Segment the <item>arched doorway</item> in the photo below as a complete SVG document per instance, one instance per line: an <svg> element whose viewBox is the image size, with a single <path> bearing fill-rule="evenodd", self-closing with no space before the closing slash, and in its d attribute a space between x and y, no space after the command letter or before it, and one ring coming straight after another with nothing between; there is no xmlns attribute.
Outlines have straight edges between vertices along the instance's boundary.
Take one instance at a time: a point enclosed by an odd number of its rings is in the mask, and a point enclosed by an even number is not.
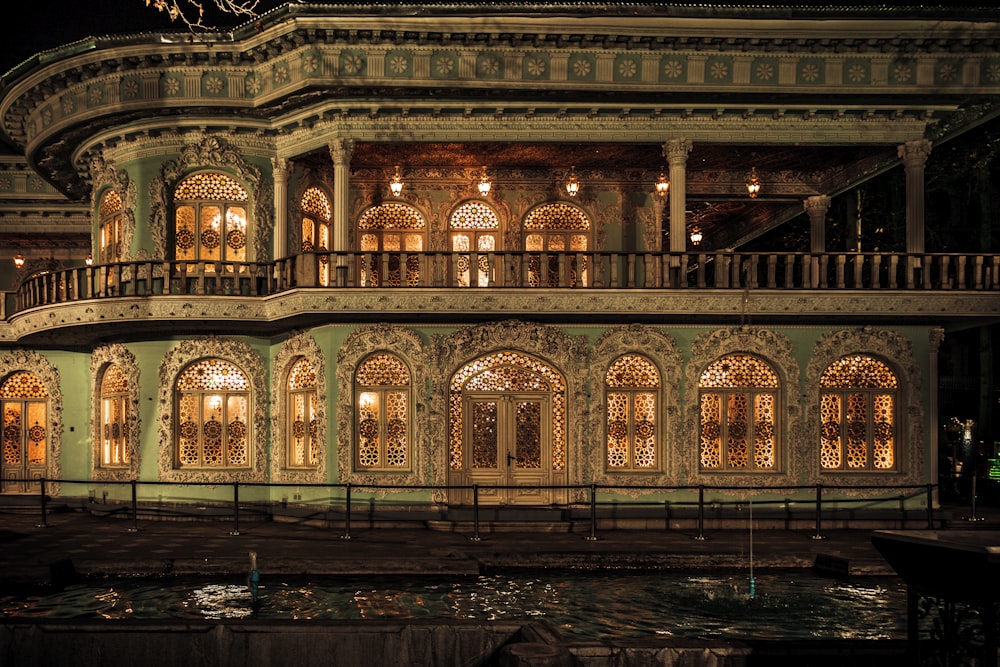
<svg viewBox="0 0 1000 667"><path fill-rule="evenodd" d="M490 505L543 505L565 502L565 490L549 488L566 484L566 381L557 370L542 360L517 351L501 351L482 356L464 365L452 376L449 395L450 447L449 484L457 486L479 485L479 502ZM471 504L473 491L461 490L451 498L461 504Z"/></svg>
<svg viewBox="0 0 1000 667"><path fill-rule="evenodd" d="M0 492L12 494L38 492L38 479L45 476L47 454L49 439L47 414L49 394L44 385L32 372L20 371L9 375L0 385L0 411L3 415L2 452L0 459Z"/></svg>

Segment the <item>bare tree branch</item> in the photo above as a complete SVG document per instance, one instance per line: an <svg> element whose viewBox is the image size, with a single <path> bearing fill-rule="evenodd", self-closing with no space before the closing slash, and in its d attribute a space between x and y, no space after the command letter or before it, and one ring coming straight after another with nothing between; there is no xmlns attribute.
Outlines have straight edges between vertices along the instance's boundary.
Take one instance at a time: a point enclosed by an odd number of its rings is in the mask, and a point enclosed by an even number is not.
<svg viewBox="0 0 1000 667"><path fill-rule="evenodd" d="M205 23L205 8L203 2L198 0L144 0L147 7L151 6L161 12L165 12L172 21L181 21L191 30L213 30L213 26ZM256 9L261 0L212 0L217 10L225 14L253 18L257 16Z"/></svg>

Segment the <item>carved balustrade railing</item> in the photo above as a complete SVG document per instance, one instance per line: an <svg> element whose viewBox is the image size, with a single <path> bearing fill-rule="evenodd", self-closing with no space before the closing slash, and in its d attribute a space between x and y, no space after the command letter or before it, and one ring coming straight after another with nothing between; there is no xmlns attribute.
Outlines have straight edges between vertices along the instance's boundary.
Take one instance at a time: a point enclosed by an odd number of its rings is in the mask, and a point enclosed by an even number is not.
<svg viewBox="0 0 1000 667"><path fill-rule="evenodd" d="M135 261L49 271L24 278L17 290L13 312L44 305L98 298L171 295L264 296L299 288L343 288L360 289L419 288L646 289L853 290L1000 291L1000 255L988 254L794 253L745 253L723 252L660 253L656 252L511 252L312 252L264 263L239 263L211 261Z"/></svg>

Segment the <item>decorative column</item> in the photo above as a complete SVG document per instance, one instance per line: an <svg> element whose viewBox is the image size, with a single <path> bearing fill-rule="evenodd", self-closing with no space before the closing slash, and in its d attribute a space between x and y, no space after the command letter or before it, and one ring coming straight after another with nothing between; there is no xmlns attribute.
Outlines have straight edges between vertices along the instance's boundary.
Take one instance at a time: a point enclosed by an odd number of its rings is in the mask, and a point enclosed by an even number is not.
<svg viewBox="0 0 1000 667"><path fill-rule="evenodd" d="M830 198L825 195L808 197L803 203L803 207L810 219L810 253L822 253L826 251L825 244L825 220L830 204Z"/></svg>
<svg viewBox="0 0 1000 667"><path fill-rule="evenodd" d="M692 143L686 139L673 139L663 145L663 154L667 159L669 167L670 192L669 221L669 251L677 253L684 252L687 247L686 224L686 162L688 154L692 149Z"/></svg>
<svg viewBox="0 0 1000 667"><path fill-rule="evenodd" d="M273 242L275 259L281 259L287 256L288 229L287 224L288 204L287 200L288 194L288 179L289 171L287 158L272 158L272 175L274 187L274 203L275 207L274 224L274 238Z"/></svg>
<svg viewBox="0 0 1000 667"><path fill-rule="evenodd" d="M350 139L335 139L329 143L329 149L334 167L334 193L332 250L336 252L344 252L348 250L349 230L348 214L349 210L349 169L354 145L354 141Z"/></svg>
<svg viewBox="0 0 1000 667"><path fill-rule="evenodd" d="M934 389L938 387L939 379L938 365L939 361L939 349L945 335L943 328L931 328L929 332L929 385L932 389L929 393L929 441L930 446L929 459L928 483L937 483L939 472L939 426L940 422L938 398L938 392ZM935 496L933 504L934 508L939 506L939 497Z"/></svg>
<svg viewBox="0 0 1000 667"><path fill-rule="evenodd" d="M906 251L909 255L924 253L925 245L924 198L924 166L930 154L932 143L928 140L922 140L909 141L898 147L898 156L902 159L905 171L906 195Z"/></svg>

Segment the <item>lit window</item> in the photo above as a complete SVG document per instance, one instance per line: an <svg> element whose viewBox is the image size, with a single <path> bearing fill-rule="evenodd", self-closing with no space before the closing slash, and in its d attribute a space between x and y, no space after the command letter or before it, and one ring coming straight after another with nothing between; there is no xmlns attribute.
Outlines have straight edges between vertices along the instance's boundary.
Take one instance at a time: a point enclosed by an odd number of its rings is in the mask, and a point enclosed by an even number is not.
<svg viewBox="0 0 1000 667"><path fill-rule="evenodd" d="M582 257L578 263L576 255L566 253L586 253L590 248L591 222L585 212L576 206L564 203L548 203L534 209L527 214L524 220L524 250L532 254L529 258L529 285L550 287L588 285L587 257ZM548 261L542 264L541 253L548 253Z"/></svg>
<svg viewBox="0 0 1000 667"><path fill-rule="evenodd" d="M99 264L114 263L121 260L123 253L123 226L124 206L119 193L113 190L107 190L102 197L98 213L99 235Z"/></svg>
<svg viewBox="0 0 1000 667"><path fill-rule="evenodd" d="M323 253L331 249L332 212L330 201L325 192L317 187L310 187L304 193L300 203L301 215L301 252L310 252L317 251ZM321 285L329 285L330 273L329 261L325 255L321 255L319 281Z"/></svg>
<svg viewBox="0 0 1000 667"><path fill-rule="evenodd" d="M127 467L130 462L128 447L128 421L127 417L129 394L128 380L120 366L111 363L105 370L101 384L100 467Z"/></svg>
<svg viewBox="0 0 1000 667"><path fill-rule="evenodd" d="M607 448L606 467L609 472L640 471L653 471L659 467L658 454L658 422L660 375L655 365L645 357L634 354L626 354L613 361L606 374L605 385L607 404Z"/></svg>
<svg viewBox="0 0 1000 667"><path fill-rule="evenodd" d="M366 255L360 259L361 286L420 286L420 253L424 248L426 225L423 215L415 208L407 204L388 202L366 209L358 219L359 241L359 250ZM402 267L404 253L405 257L405 274Z"/></svg>
<svg viewBox="0 0 1000 667"><path fill-rule="evenodd" d="M479 252L476 262L476 275L474 284L481 287L488 286L494 275L487 253L496 252L499 244L499 219L491 207L480 201L470 201L462 204L453 211L449 223L452 251L462 253ZM471 258L469 254L459 254L457 260L455 280L461 286L473 285Z"/></svg>
<svg viewBox="0 0 1000 667"><path fill-rule="evenodd" d="M311 361L303 357L296 362L289 373L287 383L287 451L288 457L287 464L288 468L316 468L319 462L319 445L317 434L317 381L316 372Z"/></svg>
<svg viewBox="0 0 1000 667"><path fill-rule="evenodd" d="M249 434L250 383L246 374L234 364L223 359L209 358L192 363L179 374L175 386L176 413L175 430L175 465L180 468L229 468L244 469L251 468Z"/></svg>
<svg viewBox="0 0 1000 667"><path fill-rule="evenodd" d="M180 182L174 190L175 219L174 236L175 259L182 261L220 261L243 262L247 261L248 220L247 213L248 194L245 188L227 175L215 172L202 172L191 175Z"/></svg>
<svg viewBox="0 0 1000 667"><path fill-rule="evenodd" d="M897 395L899 385L897 377L884 362L867 355L852 355L837 360L826 369L820 380L821 393L820 402L821 423L820 444L820 462L823 471L873 472L895 471L896 467Z"/></svg>
<svg viewBox="0 0 1000 667"><path fill-rule="evenodd" d="M776 471L778 466L778 419L779 381L777 375L768 363L756 357L742 354L731 354L712 362L701 375L699 384L700 420L700 467L703 472L751 472Z"/></svg>
<svg viewBox="0 0 1000 667"><path fill-rule="evenodd" d="M355 467L360 470L406 470L410 468L410 372L404 362L396 356L386 353L377 353L370 356L359 365L355 375L356 417L356 436Z"/></svg>

